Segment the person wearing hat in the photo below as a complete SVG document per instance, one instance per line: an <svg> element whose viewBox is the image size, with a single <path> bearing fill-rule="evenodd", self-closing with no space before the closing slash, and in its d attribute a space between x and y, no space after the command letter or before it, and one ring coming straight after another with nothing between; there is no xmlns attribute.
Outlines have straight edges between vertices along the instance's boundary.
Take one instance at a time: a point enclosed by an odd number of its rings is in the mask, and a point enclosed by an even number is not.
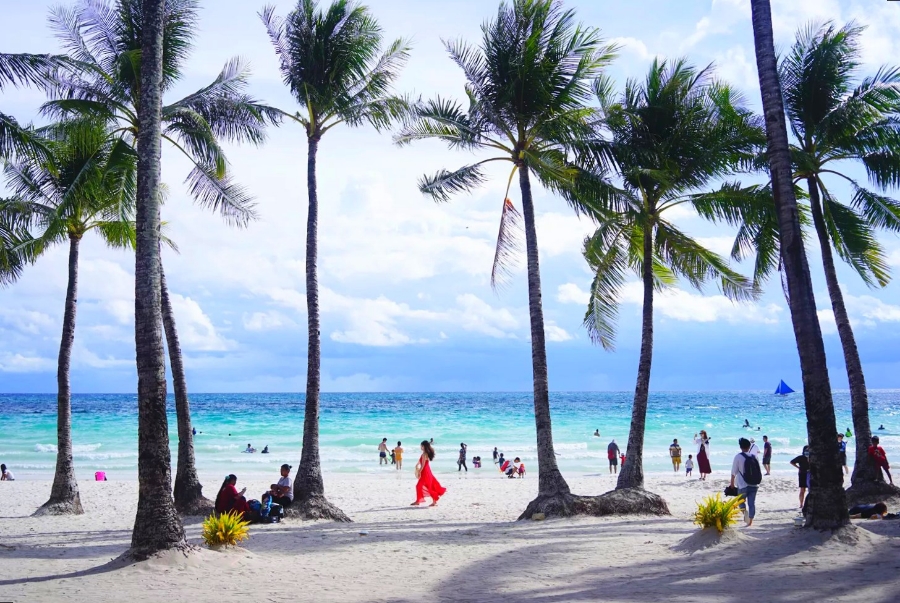
<svg viewBox="0 0 900 603"><path fill-rule="evenodd" d="M289 475L292 466L288 464L282 464L280 469L281 477L276 484L272 484L270 488L272 496L272 502L280 505L284 508L288 507L292 504L293 498L293 493L292 482Z"/></svg>
<svg viewBox="0 0 900 603"><path fill-rule="evenodd" d="M755 454L758 458L761 454L761 451L757 445L754 438L750 437L749 441L751 445L749 451L750 454Z"/></svg>

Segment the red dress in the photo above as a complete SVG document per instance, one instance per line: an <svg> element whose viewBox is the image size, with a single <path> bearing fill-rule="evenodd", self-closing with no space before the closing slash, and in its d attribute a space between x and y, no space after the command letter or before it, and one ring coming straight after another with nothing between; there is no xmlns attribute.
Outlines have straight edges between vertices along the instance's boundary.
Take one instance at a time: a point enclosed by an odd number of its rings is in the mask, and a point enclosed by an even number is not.
<svg viewBox="0 0 900 603"><path fill-rule="evenodd" d="M234 485L228 484L222 489L217 497L215 508L217 513L226 513L230 511L235 511L246 517L250 510L246 499L241 496Z"/></svg>
<svg viewBox="0 0 900 603"><path fill-rule="evenodd" d="M416 505L424 502L426 496L430 496L435 504L446 491L437 480L432 473L427 456L423 455L422 460L422 466L416 488Z"/></svg>

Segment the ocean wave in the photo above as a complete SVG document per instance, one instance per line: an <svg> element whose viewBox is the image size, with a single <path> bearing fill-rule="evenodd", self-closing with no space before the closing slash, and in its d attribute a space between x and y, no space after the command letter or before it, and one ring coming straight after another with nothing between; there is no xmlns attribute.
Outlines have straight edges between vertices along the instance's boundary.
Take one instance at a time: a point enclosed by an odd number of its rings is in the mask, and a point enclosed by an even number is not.
<svg viewBox="0 0 900 603"><path fill-rule="evenodd" d="M97 443L98 444L74 445L73 448L73 454L91 452L100 448L103 444ZM34 452L45 453L57 453L57 445L53 444L43 444L37 443L34 448Z"/></svg>

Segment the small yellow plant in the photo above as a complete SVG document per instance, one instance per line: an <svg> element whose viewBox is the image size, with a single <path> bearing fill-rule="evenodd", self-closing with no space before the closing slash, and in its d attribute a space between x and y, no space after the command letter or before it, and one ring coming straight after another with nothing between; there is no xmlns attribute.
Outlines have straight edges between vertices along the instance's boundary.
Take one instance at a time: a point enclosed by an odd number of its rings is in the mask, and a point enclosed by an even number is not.
<svg viewBox="0 0 900 603"><path fill-rule="evenodd" d="M729 500L722 500L718 492L715 496L708 496L698 503L698 508L693 517L694 523L704 528L708 528L715 527L720 534L727 528L735 523L740 512L739 505L744 499L744 495L739 495Z"/></svg>
<svg viewBox="0 0 900 603"><path fill-rule="evenodd" d="M203 526L202 536L207 545L211 547L224 545L236 546L239 542L248 538L250 522L243 520L242 515L233 511L217 515L213 514L204 521Z"/></svg>

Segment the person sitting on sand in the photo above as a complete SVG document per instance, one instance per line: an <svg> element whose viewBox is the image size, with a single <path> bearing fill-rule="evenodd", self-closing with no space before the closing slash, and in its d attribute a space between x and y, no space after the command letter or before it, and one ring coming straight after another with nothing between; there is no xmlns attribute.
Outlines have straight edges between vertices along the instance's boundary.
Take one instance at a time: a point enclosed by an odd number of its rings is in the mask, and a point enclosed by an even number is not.
<svg viewBox="0 0 900 603"><path fill-rule="evenodd" d="M272 495L272 502L280 505L284 508L290 507L293 500L293 493L292 482L289 476L292 466L288 464L282 464L280 470L281 477L276 484L270 485L270 491Z"/></svg>
<svg viewBox="0 0 900 603"><path fill-rule="evenodd" d="M890 484L893 485L892 477L890 471L890 467L884 449L879 444L880 441L878 436L871 436L872 445L868 449L868 456L873 459L876 465L887 474Z"/></svg>
<svg viewBox="0 0 900 603"><path fill-rule="evenodd" d="M247 453L255 453L256 451L256 449L252 447L250 443L248 443L247 446L247 448L242 452Z"/></svg>
<svg viewBox="0 0 900 603"><path fill-rule="evenodd" d="M872 504L856 505L848 510L851 519L883 519L887 512L887 505L883 502L877 502L879 503Z"/></svg>
<svg viewBox="0 0 900 603"><path fill-rule="evenodd" d="M237 491L236 486L237 477L233 474L229 474L225 479L217 495L215 503L215 510L217 514L226 513L230 511L235 511L243 516L249 517L249 506L244 494L247 488Z"/></svg>
<svg viewBox="0 0 900 603"><path fill-rule="evenodd" d="M12 472L8 470L7 466L4 464L0 464L0 481L16 481Z"/></svg>
<svg viewBox="0 0 900 603"><path fill-rule="evenodd" d="M394 457L396 463L396 467L397 471L402 470L403 449L399 440L396 447L394 448L392 453Z"/></svg>

